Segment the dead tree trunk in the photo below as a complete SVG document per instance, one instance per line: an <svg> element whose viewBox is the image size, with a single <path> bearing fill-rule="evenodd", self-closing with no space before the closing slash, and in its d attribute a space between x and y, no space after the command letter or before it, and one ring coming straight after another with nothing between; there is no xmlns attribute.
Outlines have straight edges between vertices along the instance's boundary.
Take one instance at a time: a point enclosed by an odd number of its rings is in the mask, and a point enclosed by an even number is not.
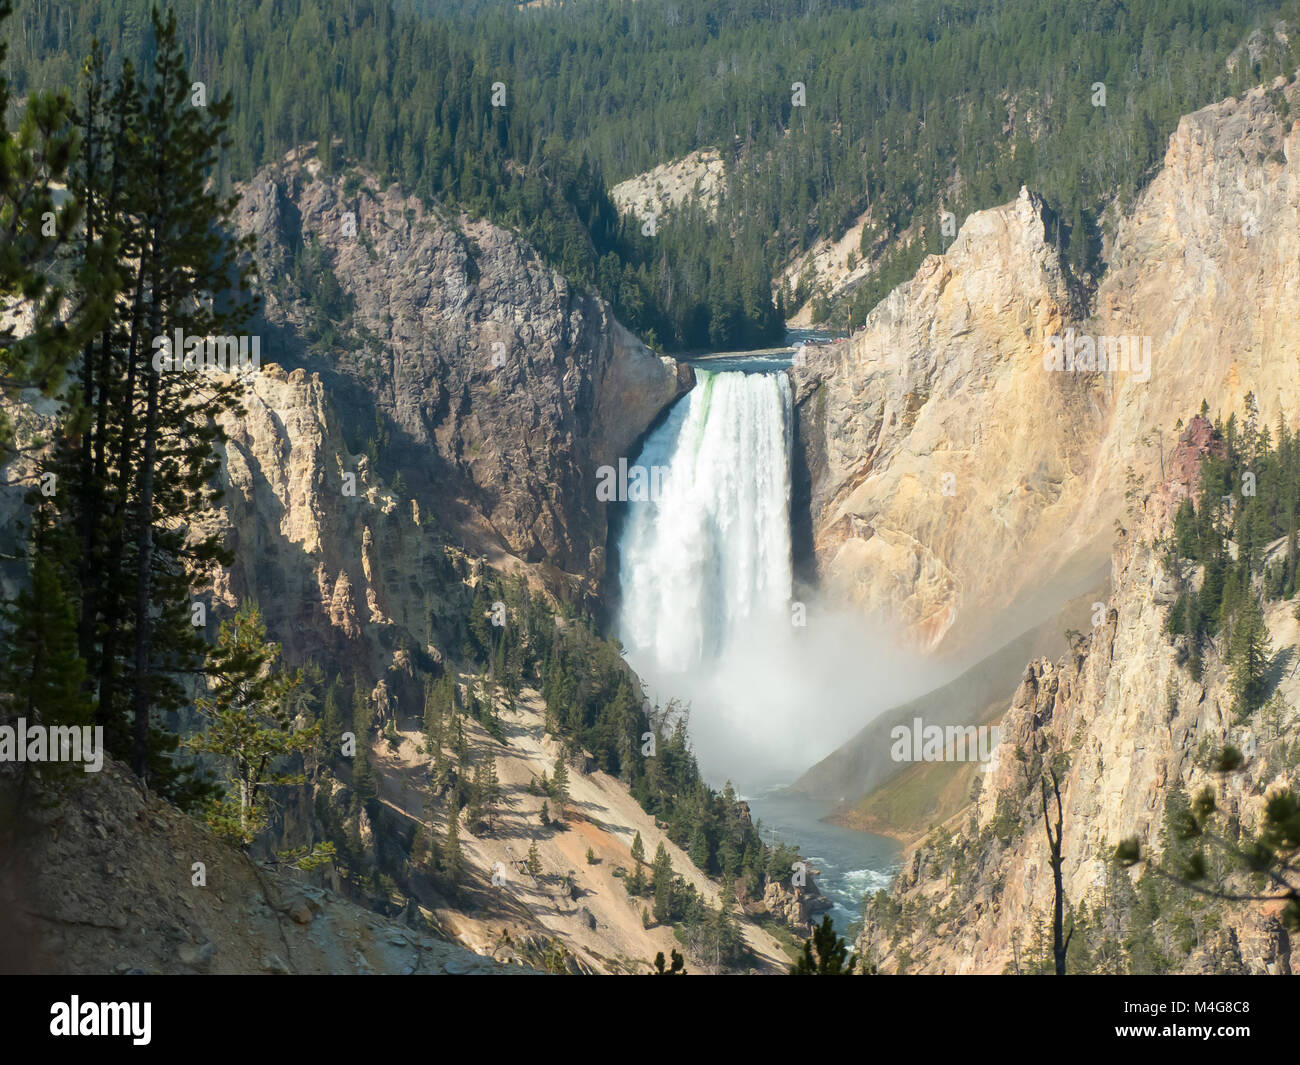
<svg viewBox="0 0 1300 1065"><path fill-rule="evenodd" d="M1040 794L1045 830L1049 846L1054 888L1053 927L1053 950L1056 975L1066 975L1066 954L1074 931L1073 924L1068 934L1064 932L1064 907L1062 838L1063 834L1063 817L1059 781L1054 767L1049 771L1056 810L1055 827L1051 824L1049 816L1047 777L1039 775Z"/></svg>

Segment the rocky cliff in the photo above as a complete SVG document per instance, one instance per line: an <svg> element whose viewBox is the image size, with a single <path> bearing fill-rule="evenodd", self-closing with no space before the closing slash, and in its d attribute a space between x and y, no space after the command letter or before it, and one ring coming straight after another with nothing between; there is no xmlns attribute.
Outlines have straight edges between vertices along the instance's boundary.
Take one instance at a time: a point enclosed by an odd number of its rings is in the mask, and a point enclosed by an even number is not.
<svg viewBox="0 0 1300 1065"><path fill-rule="evenodd" d="M446 803L433 785L422 734L426 679L448 672L468 690L478 678L456 671L474 590L489 567L565 599L594 599L601 582L607 524L595 491L596 469L628 456L658 414L693 382L689 369L653 354L619 325L599 298L572 289L519 238L485 222L445 217L358 174L330 178L292 158L243 189L240 225L255 236L264 298L263 367L243 381L242 412L224 418L223 498L204 523L221 535L235 562L213 575L211 626L237 604L256 599L290 662L314 661L330 679L348 674L364 687L380 731L372 756L379 810L347 815L349 775L316 777L312 795L287 795L259 854L316 843L330 835L324 818L338 819L391 890L346 885L374 907L402 909L417 933L433 930L482 954L573 972L645 971L655 952L679 946L670 928L643 924L641 906L623 887L633 836L668 846L677 872L715 906L722 895L614 778L574 767L571 830L538 831L534 779L552 769L559 749L543 736L543 711L534 691L501 713L510 738L505 744L468 719L464 726L476 766L494 760L509 813L490 832L467 822L459 828L464 867L456 900L434 873L427 842L447 835ZM777 942L738 912L757 969L776 972L786 962ZM540 865L535 875L520 864L535 843Z"/></svg>
<svg viewBox="0 0 1300 1065"><path fill-rule="evenodd" d="M1300 733L1300 678L1290 666L1300 634L1291 603L1272 603L1266 616L1277 655L1277 710L1245 724L1235 722L1226 668L1212 652L1199 679L1191 671L1185 637L1170 638L1164 621L1176 594L1157 539L1167 533L1173 509L1193 488L1199 457L1210 445L1208 423L1196 421L1172 454L1173 478L1136 504L1131 528L1120 535L1112 558L1114 590L1104 619L1063 659L1031 661L1000 724L1001 739L973 804L908 851L893 890L873 900L860 945L886 971L973 972L1034 971L1050 933L1053 881L1039 800L1016 753L1051 747L1069 757L1061 787L1065 894L1069 912L1095 954L1072 958L1071 966L1094 965L1103 971L1123 971L1121 957L1137 954L1133 944L1148 936L1160 965L1184 972L1290 973L1299 959L1274 903L1206 904L1194 893L1116 866L1111 860L1120 840L1137 836L1147 853L1163 856L1171 838L1165 825L1174 799L1213 787L1221 809L1248 831L1259 825L1268 793L1300 783L1293 750ZM1229 743L1251 753L1242 773L1213 773L1212 754ZM1142 898L1163 890L1158 928L1140 916Z"/></svg>
<svg viewBox="0 0 1300 1065"><path fill-rule="evenodd" d="M809 349L805 364L794 368L800 422L797 463L812 521L812 550L823 585L847 600L896 620L921 647L949 651L1004 642L1094 580L1130 483L1156 480L1176 422L1208 399L1213 409L1236 409L1246 392L1254 391L1265 423L1300 412L1300 347L1295 342L1295 310L1300 289L1300 125L1292 116L1300 96L1295 82L1279 81L1185 117L1171 138L1162 170L1118 224L1109 245L1108 268L1087 311L1057 252L1055 223L1038 198L1024 189L1014 203L968 216L948 253L926 259L915 277L885 299L848 343ZM1051 337L1151 341L1149 375L1129 364L1051 372L1043 362Z"/></svg>
<svg viewBox="0 0 1300 1065"><path fill-rule="evenodd" d="M914 278L891 293L849 343L810 348L806 364L795 368L802 462L807 478L818 570L824 586L868 610L895 618L927 649L937 648L958 624L987 624L989 610L1005 606L1032 584L1015 561L1040 556L1050 534L1069 526L1073 514L1064 487L1085 478L1102 428L1097 383L1074 375L1042 373L1042 338L1059 331L1078 305L1049 236L1050 217L1040 199L1024 190L1013 204L969 217L947 255L927 258Z"/></svg>
<svg viewBox="0 0 1300 1065"><path fill-rule="evenodd" d="M570 574L601 578L606 535L605 514L595 495L596 469L626 456L657 414L692 383L689 369L652 353L618 323L600 298L573 287L520 238L490 223L432 209L360 172L327 177L313 159L301 165L292 157L280 168L263 170L242 192L239 226L255 236L265 295L266 360L319 372L357 451L371 438L379 440L385 481L401 480L454 523L468 544L498 547L528 562L546 562Z"/></svg>
<svg viewBox="0 0 1300 1065"><path fill-rule="evenodd" d="M612 200L621 213L631 213L644 220L652 213L660 223L672 212L685 204L701 209L711 218L716 218L719 203L727 194L726 166L721 155L716 149L709 148L692 152L681 158L667 162L612 186L609 191Z"/></svg>
<svg viewBox="0 0 1300 1065"><path fill-rule="evenodd" d="M330 178L292 158L263 172L242 191L239 224L255 237L264 301L262 369L245 380L240 415L226 417L221 508L204 520L234 553L234 565L213 575L215 601L228 607L255 597L292 660L312 659L364 676L376 687L380 725L402 712L419 713L423 695L420 674L436 669L443 656L437 633L464 625L464 605L447 597L484 562L569 598L594 597L600 587L607 531L604 505L595 499L596 470L627 455L661 410L692 382L690 370L656 356L622 328L599 298L573 289L521 239L486 222L444 217L358 173Z"/></svg>

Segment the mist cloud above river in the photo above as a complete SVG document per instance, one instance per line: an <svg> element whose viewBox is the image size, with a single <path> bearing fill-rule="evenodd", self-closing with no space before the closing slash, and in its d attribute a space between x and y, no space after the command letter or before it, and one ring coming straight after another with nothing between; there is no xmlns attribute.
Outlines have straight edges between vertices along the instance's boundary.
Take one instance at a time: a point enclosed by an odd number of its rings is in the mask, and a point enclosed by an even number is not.
<svg viewBox="0 0 1300 1065"><path fill-rule="evenodd" d="M793 604L790 526L790 455L792 443L792 395L785 373L700 372L697 386L648 438L635 464L663 474L663 493L632 505L620 542L620 637L654 701L690 704L690 734L708 780L718 783L727 778L748 788L789 780L853 735L878 713L942 682L918 656L898 647L889 631L855 613L812 602Z"/></svg>
<svg viewBox="0 0 1300 1065"><path fill-rule="evenodd" d="M707 779L716 784L728 778L745 791L790 780L838 747L880 713L951 679L949 670L941 676L920 654L899 647L891 634L855 613L808 603L805 627L794 626L788 617L751 620L732 633L725 650L684 670L664 669L650 654L629 653L628 659L646 683L648 697L663 706L672 698L689 705L691 738Z"/></svg>

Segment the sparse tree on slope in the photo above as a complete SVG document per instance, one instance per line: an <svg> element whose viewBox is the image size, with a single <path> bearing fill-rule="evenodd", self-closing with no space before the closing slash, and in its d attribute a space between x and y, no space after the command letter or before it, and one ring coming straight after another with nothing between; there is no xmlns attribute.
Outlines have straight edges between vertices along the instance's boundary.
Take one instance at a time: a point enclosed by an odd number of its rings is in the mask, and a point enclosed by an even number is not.
<svg viewBox="0 0 1300 1065"><path fill-rule="evenodd" d="M1063 813L1060 789L1060 779L1065 767L1053 753L1050 747L1041 752L1035 751L1028 757L1018 748L1016 754L1023 764L1026 783L1031 794L1037 789L1049 852L1049 860L1053 875L1053 956L1056 975L1066 975L1066 957L1074 931L1073 922L1067 934L1064 928L1065 901L1063 879ZM1055 823L1053 824L1048 805L1053 798L1055 805Z"/></svg>
<svg viewBox="0 0 1300 1065"><path fill-rule="evenodd" d="M676 949L671 949L671 967L666 969L665 959L662 951L658 952L654 960L656 975L685 975L684 958Z"/></svg>
<svg viewBox="0 0 1300 1065"><path fill-rule="evenodd" d="M555 759L554 768L549 787L550 794L556 803L556 820L564 821L565 807L569 797L570 776L562 754Z"/></svg>
<svg viewBox="0 0 1300 1065"><path fill-rule="evenodd" d="M645 852L641 834L637 831L630 851L634 862L634 871L632 876L628 878L628 889L631 894L638 896L644 892L645 884L642 867L645 860Z"/></svg>
<svg viewBox="0 0 1300 1065"><path fill-rule="evenodd" d="M857 967L857 954L851 955L847 944L835 931L830 915L826 914L809 939L805 940L800 960L790 968L790 975L852 975Z"/></svg>
<svg viewBox="0 0 1300 1065"><path fill-rule="evenodd" d="M207 728L188 742L193 750L214 755L228 762L230 791L210 805L208 821L220 835L247 846L266 823L269 788L303 782L302 775L274 771L276 762L286 756L311 750L319 735L319 725L295 727L290 707L290 695L301 683L300 673L288 674L279 669L280 645L266 642L266 629L256 605L246 605L230 620L222 623L217 646L209 656L208 669L212 694L195 702Z"/></svg>
<svg viewBox="0 0 1300 1065"><path fill-rule="evenodd" d="M1266 692L1270 637L1259 603L1254 594L1247 590L1244 594L1233 627L1229 645L1229 662L1235 709L1239 719L1246 719L1263 703Z"/></svg>

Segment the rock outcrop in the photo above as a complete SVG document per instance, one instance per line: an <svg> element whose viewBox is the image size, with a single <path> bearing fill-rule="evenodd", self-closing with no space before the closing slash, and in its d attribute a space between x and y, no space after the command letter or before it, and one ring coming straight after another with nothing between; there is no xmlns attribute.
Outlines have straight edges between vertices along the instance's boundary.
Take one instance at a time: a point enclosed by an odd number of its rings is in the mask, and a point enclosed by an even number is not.
<svg viewBox="0 0 1300 1065"><path fill-rule="evenodd" d="M1117 843L1135 836L1149 856L1164 854L1166 808L1171 796L1214 788L1220 808L1249 831L1261 822L1266 796L1275 788L1300 785L1300 772L1286 754L1300 736L1300 678L1283 672L1277 690L1290 709L1269 725L1235 723L1227 670L1211 650L1199 681L1189 669L1185 638L1170 638L1164 622L1176 593L1156 539L1166 533L1176 505L1194 486L1184 475L1145 497L1132 530L1120 536L1113 556L1114 592L1105 618L1070 655L1030 662L1000 724L1000 741L975 802L905 854L902 871L888 898L873 904L859 945L886 971L993 973L1029 969L1037 929L1050 928L1053 881L1037 791L1025 785L1025 767L1015 754L1048 746L1068 756L1068 769L1061 783L1064 893L1074 915L1085 909L1114 938L1122 935L1120 902L1141 871L1119 869L1112 860ZM1167 948L1174 970L1287 974L1300 959L1279 919L1279 904L1215 903L1215 921L1201 924L1189 893L1182 903L1196 929L1194 944ZM1286 662L1300 638L1291 603L1277 602L1266 613L1275 648ZM1199 458L1212 444L1199 420L1182 437L1172 463L1194 476ZM1230 743L1252 753L1241 773L1213 773L1210 755ZM1161 912L1169 920L1177 899Z"/></svg>
<svg viewBox="0 0 1300 1065"><path fill-rule="evenodd" d="M789 886L783 881L771 881L766 886L761 907L775 919L802 936L812 936L818 915L830 910L832 906L831 902L817 890L814 880L810 879L807 887Z"/></svg>
<svg viewBox="0 0 1300 1065"><path fill-rule="evenodd" d="M788 319L788 325L794 328L814 328L813 317L814 295L833 301L851 295L854 289L877 270L885 254L901 247L910 239L915 239L920 228L915 223L902 233L892 238L875 234L873 213L870 208L852 221L838 238L822 237L806 250L789 259L773 279L774 299L781 293L788 297L798 293L801 280L808 286L809 296ZM863 233L867 232L867 250L863 253Z"/></svg>
<svg viewBox="0 0 1300 1065"><path fill-rule="evenodd" d="M812 519L812 548L823 585L864 609L894 618L924 648L951 650L985 643L993 630L1007 638L1045 615L1094 575L1133 481L1153 483L1173 443L1173 427L1208 400L1214 410L1232 410L1253 390L1266 425L1300 412L1300 355L1295 314L1300 297L1300 126L1293 117L1300 100L1295 80L1278 82L1186 116L1171 137L1163 168L1118 225L1090 318L1085 313L1056 250L1055 222L1027 190L1009 205L969 216L947 254L933 257L877 307L848 343L808 349L806 364L793 369L800 418L797 466ZM1150 339L1150 371L1045 370L1047 341L1075 336ZM1015 603L1017 626L1004 618Z"/></svg>
<svg viewBox="0 0 1300 1065"><path fill-rule="evenodd" d="M1095 383L1072 374L1043 373L1042 338L1062 330L1077 303L1050 237L1050 218L1041 199L1024 190L1013 204L969 217L947 255L927 258L914 278L891 293L849 343L810 348L806 364L795 368L802 462L813 519L815 553L822 584L868 611L894 617L928 650L940 645L960 619L1009 603L1033 578L1016 572L1017 562L1045 548L1048 534L1069 526L1073 514L1063 486L1084 479L1102 429Z"/></svg>
<svg viewBox="0 0 1300 1065"><path fill-rule="evenodd" d="M214 570L211 591L204 593L214 608L208 619L214 639L218 619L248 600L258 602L272 638L283 644L288 661L329 663L331 674L355 672L375 688L376 722L382 727L400 707L414 714L423 702L423 674L435 669L442 651L430 638L450 608L444 600L457 557L465 568L472 562L447 541L447 529L422 513L417 501L399 496L380 485L367 456L353 454L344 441L337 412L319 374L269 364L250 379L241 396L242 414L222 416L228 439L221 450L224 491L215 509L203 514L202 528L218 533L234 558L231 567Z"/></svg>
<svg viewBox="0 0 1300 1065"><path fill-rule="evenodd" d="M466 541L491 542L527 562L546 562L568 573L601 576L606 535L605 514L594 493L598 467L625 457L657 415L692 383L690 369L653 354L617 322L602 299L573 287L523 240L489 222L441 213L361 173L327 177L315 161L288 160L282 167L264 170L242 190L239 227L254 235L266 295L264 360L320 372L358 451L369 437L382 439L382 475L389 484L397 478L457 523Z"/></svg>
<svg viewBox="0 0 1300 1065"><path fill-rule="evenodd" d="M692 152L681 158L660 165L617 184L610 189L610 197L621 212L634 214L639 218L645 219L652 214L660 221L684 203L701 209L711 218L716 217L718 207L727 190L726 169L720 153L715 149L709 148Z"/></svg>

